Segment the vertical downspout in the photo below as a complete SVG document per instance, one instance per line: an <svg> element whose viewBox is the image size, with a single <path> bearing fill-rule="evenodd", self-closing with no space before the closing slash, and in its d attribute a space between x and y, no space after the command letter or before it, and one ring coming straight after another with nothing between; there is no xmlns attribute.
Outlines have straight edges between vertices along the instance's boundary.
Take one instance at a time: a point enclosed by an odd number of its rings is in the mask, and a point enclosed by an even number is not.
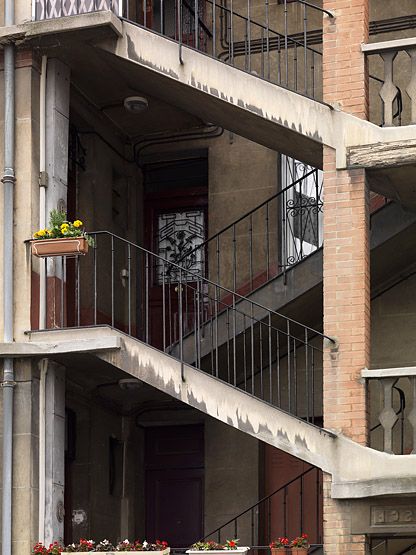
<svg viewBox="0 0 416 555"><path fill-rule="evenodd" d="M4 191L3 238L4 243L3 260L3 300L4 342L13 342L13 243L14 239L13 228L13 204L15 173L14 169L15 141L15 48L14 44L7 44L4 48L4 174L2 179ZM13 423L14 367L12 358L5 358L2 387L3 391L3 430L2 517L2 555L11 555L12 533L12 495L13 463L12 459L13 447ZM10 26L14 24L14 0L5 0L5 26Z"/></svg>
<svg viewBox="0 0 416 555"><path fill-rule="evenodd" d="M39 147L40 169L39 184L40 188L39 195L39 228L43 230L46 226L46 189L47 185L46 162L46 86L47 64L47 56L43 55L41 64L40 87L40 143ZM39 281L40 285L39 292L39 329L46 329L46 259L41 259L39 269Z"/></svg>
<svg viewBox="0 0 416 555"><path fill-rule="evenodd" d="M39 403L39 495L38 538L43 544L45 541L45 524L46 472L46 382L48 368L48 359L42 359L39 364L40 368ZM39 196L39 228L43 230L46 226L46 188L47 184L46 167L46 88L47 56L42 56L40 82L40 134L39 138L40 142L40 176L39 183L40 187ZM39 329L46 329L46 260L41 259L39 270Z"/></svg>

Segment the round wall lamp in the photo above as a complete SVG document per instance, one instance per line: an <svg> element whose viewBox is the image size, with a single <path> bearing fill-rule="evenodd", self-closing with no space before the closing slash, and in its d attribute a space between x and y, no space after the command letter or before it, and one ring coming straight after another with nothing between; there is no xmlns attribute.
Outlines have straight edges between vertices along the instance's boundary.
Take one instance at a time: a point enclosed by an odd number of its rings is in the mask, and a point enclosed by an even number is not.
<svg viewBox="0 0 416 555"><path fill-rule="evenodd" d="M136 96L132 96L124 99L124 108L128 111L132 113L140 113L148 109L148 100L144 97Z"/></svg>

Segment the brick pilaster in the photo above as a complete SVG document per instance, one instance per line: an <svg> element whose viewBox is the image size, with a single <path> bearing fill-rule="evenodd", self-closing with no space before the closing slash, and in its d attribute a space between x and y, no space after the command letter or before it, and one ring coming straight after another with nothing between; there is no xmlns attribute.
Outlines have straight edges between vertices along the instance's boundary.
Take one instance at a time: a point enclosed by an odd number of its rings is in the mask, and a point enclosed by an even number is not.
<svg viewBox="0 0 416 555"><path fill-rule="evenodd" d="M324 326L325 334L335 338L338 343L336 349L324 353L324 426L340 432L362 444L367 444L368 420L365 388L360 379L361 369L369 365L370 340L370 290L369 247L369 198L364 170L337 170L335 162L335 150L324 147ZM361 44L368 40L368 0L324 0L323 6L335 15L334 20L324 17L323 47L323 85L324 101L330 103L351 114L366 119L368 114L368 83L366 61L361 51ZM331 477L326 475L324 481L324 534L325 554L367 554L367 542L364 536L351 535L351 522L352 502L331 500Z"/></svg>

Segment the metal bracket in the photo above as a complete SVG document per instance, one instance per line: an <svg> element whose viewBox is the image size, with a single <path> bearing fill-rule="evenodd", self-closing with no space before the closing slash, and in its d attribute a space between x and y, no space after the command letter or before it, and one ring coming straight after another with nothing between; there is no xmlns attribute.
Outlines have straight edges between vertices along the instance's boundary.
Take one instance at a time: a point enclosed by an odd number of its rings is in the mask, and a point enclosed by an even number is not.
<svg viewBox="0 0 416 555"><path fill-rule="evenodd" d="M10 387L14 387L13 388L17 385L17 382L12 380L5 380L7 381L0 382L0 388Z"/></svg>
<svg viewBox="0 0 416 555"><path fill-rule="evenodd" d="M48 175L46 171L41 171L39 175L39 186L41 187L45 187L45 189L48 185Z"/></svg>

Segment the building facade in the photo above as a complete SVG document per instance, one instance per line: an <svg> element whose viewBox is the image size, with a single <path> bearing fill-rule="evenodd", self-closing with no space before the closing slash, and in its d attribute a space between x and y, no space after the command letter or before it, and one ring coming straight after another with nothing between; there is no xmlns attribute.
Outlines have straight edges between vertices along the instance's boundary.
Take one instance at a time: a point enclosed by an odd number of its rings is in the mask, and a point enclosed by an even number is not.
<svg viewBox="0 0 416 555"><path fill-rule="evenodd" d="M29 555L36 541L70 543L84 537L117 541L127 538L166 539L179 554L202 537L220 542L237 537L257 555L268 553L268 543L278 536L309 535L312 554L416 554L416 352L413 338L416 314L414 258L416 231L416 12L413 0L247 0L22 0L3 0L1 86L3 194L0 207L4 231L0 254L2 357L1 543L3 555ZM36 256L30 240L37 229L47 229L51 210L65 211L68 221L81 220L91 238L87 255Z"/></svg>

